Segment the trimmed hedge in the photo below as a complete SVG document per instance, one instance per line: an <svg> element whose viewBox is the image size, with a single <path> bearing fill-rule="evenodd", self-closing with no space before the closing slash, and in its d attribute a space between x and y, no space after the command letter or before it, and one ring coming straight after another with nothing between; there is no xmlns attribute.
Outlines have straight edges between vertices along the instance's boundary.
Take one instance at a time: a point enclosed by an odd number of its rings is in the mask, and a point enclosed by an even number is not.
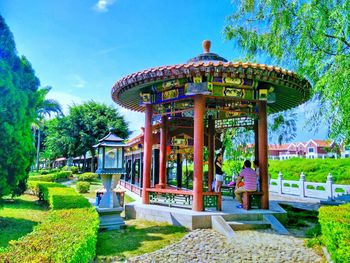
<svg viewBox="0 0 350 263"><path fill-rule="evenodd" d="M48 174L50 175L45 175L31 176L27 179L30 181L36 181L49 182L53 182L55 179L55 174Z"/></svg>
<svg viewBox="0 0 350 263"><path fill-rule="evenodd" d="M51 182L28 181L28 189L40 196L46 201L48 201L52 209L47 219L34 228L33 232L21 238L17 241L10 241L9 245L4 252L0 252L0 262L78 262L92 262L96 254L96 246L99 223L98 215L95 209L91 207L88 200L74 190L60 184Z"/></svg>
<svg viewBox="0 0 350 263"><path fill-rule="evenodd" d="M55 173L58 171L55 169L46 170L42 169L43 170L39 170L39 172L41 175L45 175Z"/></svg>
<svg viewBox="0 0 350 263"><path fill-rule="evenodd" d="M81 181L92 181L96 179L97 179L98 175L94 173L88 172L86 173L85 173L77 175L78 180Z"/></svg>
<svg viewBox="0 0 350 263"><path fill-rule="evenodd" d="M98 215L94 208L79 208L81 209L58 210L50 212L48 218L36 227L33 232L16 241L11 241L6 253L0 253L0 258L1 262L84 262L90 262L94 259L97 239L97 233L99 224Z"/></svg>
<svg viewBox="0 0 350 263"><path fill-rule="evenodd" d="M55 210L60 209L82 208L91 206L89 202L86 198L79 194L72 188L67 188L49 187L48 189L49 203L51 208Z"/></svg>
<svg viewBox="0 0 350 263"><path fill-rule="evenodd" d="M70 171L63 171L61 172L57 172L59 173L55 174L55 180L62 179L68 179L68 177L72 175L72 172Z"/></svg>
<svg viewBox="0 0 350 263"><path fill-rule="evenodd" d="M28 181L27 184L27 189L32 194L37 196L40 197L40 193L42 193L43 196L41 197L45 200L48 201L48 194L47 187L66 187L58 183L49 182L33 181Z"/></svg>
<svg viewBox="0 0 350 263"><path fill-rule="evenodd" d="M49 201L49 188L66 188L65 186L58 183L48 182L39 182L38 185L39 193L43 194L42 195L43 200L48 201Z"/></svg>
<svg viewBox="0 0 350 263"><path fill-rule="evenodd" d="M89 192L90 188L90 184L89 182L79 181L78 183L77 181L76 187L79 193L85 193Z"/></svg>
<svg viewBox="0 0 350 263"><path fill-rule="evenodd" d="M68 177L72 175L72 172L70 171L61 171L63 172L59 172L51 174L43 175L31 176L27 179L30 181L38 181L49 182L53 182L57 180L64 179L68 179Z"/></svg>
<svg viewBox="0 0 350 263"><path fill-rule="evenodd" d="M350 256L350 204L340 206L324 207L319 208L319 220L321 227L323 241L326 246L329 253L330 253L331 257L334 262L349 262Z"/></svg>
<svg viewBox="0 0 350 263"><path fill-rule="evenodd" d="M71 169L72 174L78 174L79 170L78 167L74 166L72 166Z"/></svg>

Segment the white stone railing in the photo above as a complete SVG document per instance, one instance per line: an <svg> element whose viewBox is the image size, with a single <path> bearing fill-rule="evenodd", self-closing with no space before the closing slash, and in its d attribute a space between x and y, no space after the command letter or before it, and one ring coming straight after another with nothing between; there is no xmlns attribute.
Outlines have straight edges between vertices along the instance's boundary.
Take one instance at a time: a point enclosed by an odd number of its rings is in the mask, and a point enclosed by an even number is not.
<svg viewBox="0 0 350 263"><path fill-rule="evenodd" d="M346 194L350 194L350 185L345 185L333 184L332 176L329 172L326 183L307 182L305 179L305 176L303 172L301 173L299 181L287 180L283 180L282 172L279 172L277 179L270 179L269 191L274 192L281 194L294 195L302 197L309 197L323 199L334 198L340 195Z"/></svg>

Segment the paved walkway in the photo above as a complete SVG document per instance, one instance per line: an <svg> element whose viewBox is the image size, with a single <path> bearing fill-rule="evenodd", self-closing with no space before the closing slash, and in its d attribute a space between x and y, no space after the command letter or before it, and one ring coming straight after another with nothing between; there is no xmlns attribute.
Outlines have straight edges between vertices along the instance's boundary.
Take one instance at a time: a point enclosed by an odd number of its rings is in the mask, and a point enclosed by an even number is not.
<svg viewBox="0 0 350 263"><path fill-rule="evenodd" d="M127 260L127 262L179 262L224 262L222 263L236 262L324 262L323 258L315 253L312 249L304 247L304 240L290 236L280 235L276 234L273 230L247 231L236 231L236 238L228 241L225 237L213 230L203 229L193 231L186 236L179 242L157 251Z"/></svg>
<svg viewBox="0 0 350 263"><path fill-rule="evenodd" d="M62 182L59 183L66 186L69 186L78 180L77 178L72 178L74 179L70 179L66 181Z"/></svg>
<svg viewBox="0 0 350 263"><path fill-rule="evenodd" d="M278 195L280 194L269 192L270 201L275 201L282 204L287 204L300 209L309 210L318 210L321 205L320 203L320 199L312 198L304 198L296 196L290 195Z"/></svg>

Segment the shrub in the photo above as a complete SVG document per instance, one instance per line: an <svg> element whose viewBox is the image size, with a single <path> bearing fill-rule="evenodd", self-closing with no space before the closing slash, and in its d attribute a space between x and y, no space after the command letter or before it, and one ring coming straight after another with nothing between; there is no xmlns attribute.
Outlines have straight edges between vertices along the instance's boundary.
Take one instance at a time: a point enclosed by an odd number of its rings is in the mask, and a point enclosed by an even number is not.
<svg viewBox="0 0 350 263"><path fill-rule="evenodd" d="M50 174L46 175L41 175L35 176L31 176L27 179L30 181L36 181L49 182L53 182L55 179L55 175L53 174Z"/></svg>
<svg viewBox="0 0 350 263"><path fill-rule="evenodd" d="M28 192L33 195L40 197L40 193L42 193L42 198L47 201L48 201L48 196L47 187L66 187L60 184L51 182L33 181L28 181L27 184L27 192ZM46 200L45 198L46 195Z"/></svg>
<svg viewBox="0 0 350 263"><path fill-rule="evenodd" d="M55 180L64 179L66 179L73 174L72 173L71 171L62 171L55 174Z"/></svg>
<svg viewBox="0 0 350 263"><path fill-rule="evenodd" d="M69 167L66 165L62 167L61 170L64 171L69 171Z"/></svg>
<svg viewBox="0 0 350 263"><path fill-rule="evenodd" d="M72 166L71 169L72 174L78 174L78 170L79 171L78 167L74 166Z"/></svg>
<svg viewBox="0 0 350 263"><path fill-rule="evenodd" d="M84 173L77 176L79 181L92 181L96 179L97 179L98 175L94 173L88 172L89 173Z"/></svg>
<svg viewBox="0 0 350 263"><path fill-rule="evenodd" d="M82 182L77 182L76 186L79 193L85 193L89 192L90 188L90 183L88 182L80 181Z"/></svg>
<svg viewBox="0 0 350 263"><path fill-rule="evenodd" d="M27 179L30 181L36 181L49 182L53 182L57 180L63 179L67 179L73 173L70 171L64 171L60 172L44 175L31 176Z"/></svg>
<svg viewBox="0 0 350 263"><path fill-rule="evenodd" d="M50 187L54 187L59 188L57 187L64 188L65 188L65 186L58 183L50 182L37 182L37 187L39 195L40 198L40 195L42 199L46 201L49 201L49 194L48 190Z"/></svg>
<svg viewBox="0 0 350 263"><path fill-rule="evenodd" d="M350 204L334 207L321 207L319 211L319 220L321 227L323 241L327 248L334 262L348 262L350 255Z"/></svg>
<svg viewBox="0 0 350 263"><path fill-rule="evenodd" d="M52 210L49 215L42 223L35 227L33 232L21 238L17 241L10 241L9 246L0 252L0 262L84 262L92 262L95 256L96 252L97 233L99 225L98 215L95 210L83 196L79 194L73 189L54 182L28 181L28 189L43 197L44 200L49 201Z"/></svg>
<svg viewBox="0 0 350 263"><path fill-rule="evenodd" d="M17 241L11 241L7 252L0 254L0 261L5 262L90 262L94 259L97 239L97 234L99 222L97 212L92 208L82 208L78 209L51 211L47 219L36 227L34 231L27 235Z"/></svg>
<svg viewBox="0 0 350 263"><path fill-rule="evenodd" d="M66 188L50 187L48 189L49 203L50 207L55 210L60 209L82 208L86 207L90 207L89 201L86 198L79 194L72 188L64 187Z"/></svg>
<svg viewBox="0 0 350 263"><path fill-rule="evenodd" d="M39 189L38 184L41 182L37 181L28 181L27 184L27 193L31 194L32 195L39 196Z"/></svg>
<svg viewBox="0 0 350 263"><path fill-rule="evenodd" d="M56 172L56 170L49 169L51 170L39 170L39 172L41 175L45 175L50 174Z"/></svg>

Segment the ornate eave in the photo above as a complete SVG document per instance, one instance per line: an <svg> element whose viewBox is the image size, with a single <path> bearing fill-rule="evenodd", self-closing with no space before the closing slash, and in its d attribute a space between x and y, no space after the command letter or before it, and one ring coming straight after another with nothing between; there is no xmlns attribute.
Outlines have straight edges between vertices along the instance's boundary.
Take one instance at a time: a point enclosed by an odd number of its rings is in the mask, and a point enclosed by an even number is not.
<svg viewBox="0 0 350 263"><path fill-rule="evenodd" d="M133 73L123 78L115 83L112 89L112 97L115 102L121 106L132 110L141 112L145 110L140 99L140 93L148 89L155 85L159 85L167 82L188 79L189 83L196 77L230 78L233 79L248 80L257 83L257 89L269 87L274 88L275 98L275 102L269 104L269 112L272 113L281 111L295 107L307 101L311 95L311 86L308 81L291 71L278 67L261 64L246 62L225 62L225 59L213 53L208 52L191 59L188 63L157 67ZM216 60L210 60L216 56Z"/></svg>

